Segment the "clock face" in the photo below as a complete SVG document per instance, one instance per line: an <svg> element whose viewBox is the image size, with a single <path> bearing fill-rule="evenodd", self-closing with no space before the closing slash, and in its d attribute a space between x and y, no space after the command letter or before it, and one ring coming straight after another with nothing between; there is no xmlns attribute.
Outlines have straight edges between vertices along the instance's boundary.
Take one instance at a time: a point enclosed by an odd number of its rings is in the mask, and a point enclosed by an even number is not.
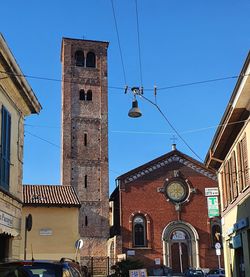
<svg viewBox="0 0 250 277"><path fill-rule="evenodd" d="M181 182L175 181L171 182L166 186L166 193L168 197L169 198L174 201L176 202L180 202L185 199L186 195L186 190L185 186Z"/></svg>

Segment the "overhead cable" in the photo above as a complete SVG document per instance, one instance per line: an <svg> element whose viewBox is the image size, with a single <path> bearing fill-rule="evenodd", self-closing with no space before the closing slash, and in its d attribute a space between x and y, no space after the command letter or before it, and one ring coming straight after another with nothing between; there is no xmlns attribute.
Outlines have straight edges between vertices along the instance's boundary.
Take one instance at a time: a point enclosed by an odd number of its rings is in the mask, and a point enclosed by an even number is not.
<svg viewBox="0 0 250 277"><path fill-rule="evenodd" d="M114 0L111 0L112 7L114 20L115 24L117 37L119 49L121 60L123 72L124 82L125 86L127 84L125 70L123 58L121 47L119 35L117 22L115 12L113 1Z"/></svg>
<svg viewBox="0 0 250 277"><path fill-rule="evenodd" d="M136 9L136 13L137 27L137 34L138 44L139 60L140 77L141 88L143 86L142 71L141 55L141 48L140 41L139 26L139 22L138 9L137 0L135 0Z"/></svg>
<svg viewBox="0 0 250 277"><path fill-rule="evenodd" d="M168 124L176 134L183 142L196 157L201 161L203 161L199 155L193 150L185 140L180 134L175 127L171 123L166 116L162 111L158 105L146 97L142 95L140 95L141 97L150 103L157 108L157 109L166 121Z"/></svg>
<svg viewBox="0 0 250 277"><path fill-rule="evenodd" d="M218 78L205 80L186 83L169 86L161 87L157 87L157 91L162 90L160 91L166 90L195 85L208 83L217 82L225 80L234 79L241 77L245 77L250 76L250 72L249 74L240 75L236 75L232 76ZM0 73L4 74L26 78L35 79L41 80L58 82L62 82L62 79L51 78L38 76L23 74L17 74L12 72L2 71L0 69ZM64 80L65 83L79 84L83 84L83 82L77 81L70 81ZM112 86L108 86L108 88L113 89L123 90L124 92L124 87ZM144 88L144 91L154 91L154 88ZM5 79L7 78L3 78L1 79Z"/></svg>

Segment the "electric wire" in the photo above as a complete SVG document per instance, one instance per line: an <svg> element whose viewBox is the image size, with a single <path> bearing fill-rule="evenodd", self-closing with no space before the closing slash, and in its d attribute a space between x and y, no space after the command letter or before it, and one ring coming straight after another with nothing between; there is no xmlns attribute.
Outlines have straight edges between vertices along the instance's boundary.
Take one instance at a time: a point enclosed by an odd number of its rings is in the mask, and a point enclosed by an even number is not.
<svg viewBox="0 0 250 277"><path fill-rule="evenodd" d="M178 133L183 134L194 133L204 131L211 129L238 124L247 122L250 119L245 119L247 120L242 120L228 123L224 124L219 124L217 125L200 128L183 131L182 131ZM161 132L143 131L117 130L111 130L110 133L132 134L159 135L173 135L173 132ZM60 129L60 127L58 126L54 126L42 125L26 124L25 122L24 126L30 127L47 128L56 129Z"/></svg>
<svg viewBox="0 0 250 277"><path fill-rule="evenodd" d="M179 84L170 86L161 87L157 87L157 91L162 90L160 91L167 90L182 87L191 86L195 85L208 83L217 82L225 80L234 79L241 77L245 77L250 76L250 72L249 74L244 74L231 76L218 78L205 80L200 81L196 81L188 83ZM60 82L64 81L61 79L51 78L38 76L23 74L17 74L12 72L2 71L0 69L0 73L1 73L14 76L26 78L35 79L49 81ZM112 89L123 90L124 92L124 87L112 86L108 86L108 88ZM83 84L83 82L75 81L70 81L64 80L65 83L79 84ZM154 88L144 88L144 91L154 91Z"/></svg>
<svg viewBox="0 0 250 277"><path fill-rule="evenodd" d="M143 84L142 74L142 70L141 55L141 50L140 39L139 26L139 22L138 9L137 0L135 0L136 12L137 29L137 35L138 45L139 61L140 78L141 88Z"/></svg>
<svg viewBox="0 0 250 277"><path fill-rule="evenodd" d="M141 97L150 103L157 108L157 109L166 121L168 124L176 134L181 140L195 156L201 161L203 161L199 155L193 150L185 140L180 134L170 121L168 119L164 113L162 111L158 105L146 97L142 95L140 95Z"/></svg>
<svg viewBox="0 0 250 277"><path fill-rule="evenodd" d="M60 149L62 148L58 145L49 141L49 140L43 138L34 134L29 132L30 131L25 130L25 134L26 133L43 141L51 145Z"/></svg>
<svg viewBox="0 0 250 277"><path fill-rule="evenodd" d="M122 66L123 72L124 82L126 86L127 83L125 69L123 58L121 47L120 39L119 35L117 22L115 12L113 1L114 0L111 0L111 2L113 13L114 20L115 24L116 32L118 43L120 55Z"/></svg>

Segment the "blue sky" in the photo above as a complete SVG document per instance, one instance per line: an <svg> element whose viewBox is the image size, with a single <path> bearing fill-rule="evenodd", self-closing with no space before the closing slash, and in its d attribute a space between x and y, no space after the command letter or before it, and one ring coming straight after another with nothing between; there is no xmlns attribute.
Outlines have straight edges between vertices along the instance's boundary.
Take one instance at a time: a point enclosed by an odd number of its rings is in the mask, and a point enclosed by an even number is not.
<svg viewBox="0 0 250 277"><path fill-rule="evenodd" d="M239 74L249 50L250 38L248 31L250 24L250 2L246 0L212 0L208 1L194 0L137 0L141 59L142 83L145 89L145 96L154 102L153 88L155 84L158 88L157 95L157 103L164 114L198 156L203 160L209 148L212 138L230 97L236 82L235 78L221 81L205 83L169 89L159 89L165 87L234 76ZM106 41L110 42L108 53L109 141L110 191L114 189L116 177L134 168L170 151L174 132L160 113L152 104L140 98L138 100L143 114L142 118L132 119L126 115L131 106L132 93L124 94L123 89L115 89L111 87L140 86L140 73L136 9L135 0L113 0L126 76L126 84L124 79L114 19L110 0L86 0L78 1L55 0L33 1L3 0L1 4L1 31L14 55L24 74L37 77L61 79L60 47L62 37L81 38ZM36 78L27 78L43 107L41 114L28 117L25 123L24 183L35 184L60 184L60 157L61 83L57 81L40 80ZM198 159L179 138L176 142L178 150Z"/></svg>

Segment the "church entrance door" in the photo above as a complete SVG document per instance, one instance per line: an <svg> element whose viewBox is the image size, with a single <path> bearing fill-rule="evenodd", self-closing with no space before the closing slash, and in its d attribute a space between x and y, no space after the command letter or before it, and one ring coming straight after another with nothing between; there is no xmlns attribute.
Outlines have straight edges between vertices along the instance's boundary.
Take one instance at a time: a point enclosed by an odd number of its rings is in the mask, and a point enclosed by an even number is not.
<svg viewBox="0 0 250 277"><path fill-rule="evenodd" d="M171 245L171 260L173 272L183 272L189 267L188 256L188 247L186 243L184 242L173 242Z"/></svg>
<svg viewBox="0 0 250 277"><path fill-rule="evenodd" d="M170 253L171 257L171 261L173 272L178 273L182 273L188 268L189 268L190 264L189 264L191 248L189 236L187 234L184 230L177 229L172 232L170 239L171 251Z"/></svg>

